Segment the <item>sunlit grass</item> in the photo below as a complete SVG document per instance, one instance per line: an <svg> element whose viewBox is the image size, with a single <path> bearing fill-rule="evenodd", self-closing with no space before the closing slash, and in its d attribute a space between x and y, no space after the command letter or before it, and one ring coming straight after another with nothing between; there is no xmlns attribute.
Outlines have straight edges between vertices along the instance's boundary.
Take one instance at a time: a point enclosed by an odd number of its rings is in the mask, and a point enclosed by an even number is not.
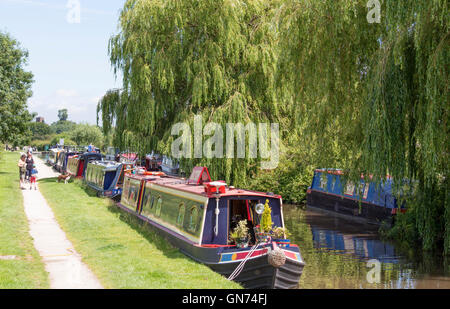
<svg viewBox="0 0 450 309"><path fill-rule="evenodd" d="M0 155L0 289L24 289L49 288L49 283L48 274L45 270L44 265L38 253L34 248L33 241L29 233L29 229L23 205L23 197L19 185L19 179L17 163L19 157L19 153L1 152Z"/></svg>
<svg viewBox="0 0 450 309"><path fill-rule="evenodd" d="M55 214L57 220L77 251L106 288L204 289L241 288L238 284L230 281L205 266L196 262L182 254L178 249L171 246L161 237L135 218L121 211L108 199L102 199L95 196L94 192L85 188L78 180L69 184L57 183L56 179L48 179L39 181L39 187Z"/></svg>

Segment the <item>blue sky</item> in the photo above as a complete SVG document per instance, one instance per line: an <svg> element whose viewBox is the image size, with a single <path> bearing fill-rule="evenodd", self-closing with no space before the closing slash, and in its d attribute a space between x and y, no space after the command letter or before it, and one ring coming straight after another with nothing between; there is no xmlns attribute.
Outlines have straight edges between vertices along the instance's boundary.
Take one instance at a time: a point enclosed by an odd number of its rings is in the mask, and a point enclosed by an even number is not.
<svg viewBox="0 0 450 309"><path fill-rule="evenodd" d="M118 17L125 0L0 0L0 31L8 33L21 43L21 47L29 51L29 62L26 69L34 73L33 96L28 100L29 110L37 113L45 118L45 122L49 124L57 120L57 109L68 108L69 120L80 122L96 123L96 106L98 101L107 90L121 86L121 75L116 80L111 67L107 51L109 38L118 32ZM75 6L67 6L78 2L81 6L79 23L70 22L76 15L70 14Z"/></svg>

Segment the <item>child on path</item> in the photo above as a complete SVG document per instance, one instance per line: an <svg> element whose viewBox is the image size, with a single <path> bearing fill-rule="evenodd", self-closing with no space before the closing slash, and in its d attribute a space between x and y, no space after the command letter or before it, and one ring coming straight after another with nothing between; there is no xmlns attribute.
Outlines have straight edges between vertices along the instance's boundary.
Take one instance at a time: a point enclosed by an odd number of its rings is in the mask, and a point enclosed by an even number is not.
<svg viewBox="0 0 450 309"><path fill-rule="evenodd" d="M34 183L34 189L37 190L36 181L36 179L38 172L36 168L36 165L33 165L33 168L31 172L30 179L30 189L31 191L32 187Z"/></svg>

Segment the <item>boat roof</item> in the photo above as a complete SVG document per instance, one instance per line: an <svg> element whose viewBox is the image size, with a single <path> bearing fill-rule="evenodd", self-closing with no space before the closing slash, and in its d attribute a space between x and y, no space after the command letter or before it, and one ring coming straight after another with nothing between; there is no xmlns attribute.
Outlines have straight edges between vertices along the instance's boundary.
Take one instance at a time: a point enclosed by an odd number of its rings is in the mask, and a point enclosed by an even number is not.
<svg viewBox="0 0 450 309"><path fill-rule="evenodd" d="M315 172L327 172L328 174L339 175L345 175L345 173L344 171L340 169L329 168L319 168L321 169L316 169ZM368 176L370 180L373 179L373 175L372 174L368 175ZM386 175L386 180L387 178L389 180L393 178L389 175ZM364 174L361 174L361 178L364 179Z"/></svg>
<svg viewBox="0 0 450 309"><path fill-rule="evenodd" d="M163 176L143 175L127 174L128 177L139 180L144 180L160 186L168 188L182 191L198 195L209 197L216 197L216 194L206 194L204 185L190 184L187 183L187 179L173 176ZM221 193L219 197L240 196L249 196L271 198L281 198L281 196L276 194L267 193L249 190L234 188L226 186L225 193Z"/></svg>

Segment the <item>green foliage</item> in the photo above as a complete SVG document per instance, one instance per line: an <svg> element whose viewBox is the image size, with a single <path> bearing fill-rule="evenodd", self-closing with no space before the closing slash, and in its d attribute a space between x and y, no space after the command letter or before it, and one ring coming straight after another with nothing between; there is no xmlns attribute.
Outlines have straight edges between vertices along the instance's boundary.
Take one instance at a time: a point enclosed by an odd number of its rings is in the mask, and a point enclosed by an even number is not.
<svg viewBox="0 0 450 309"><path fill-rule="evenodd" d="M248 232L249 228L247 226L247 220L242 220L238 222L238 224L233 230L230 234L230 239L236 243L240 241L240 240L248 237Z"/></svg>
<svg viewBox="0 0 450 309"><path fill-rule="evenodd" d="M32 138L35 140L43 140L48 139L51 134L52 134L52 130L50 126L48 124L39 122L30 122L28 126L32 133Z"/></svg>
<svg viewBox="0 0 450 309"><path fill-rule="evenodd" d="M67 121L68 117L68 110L66 109L60 109L62 110L58 110L58 115L59 121Z"/></svg>
<svg viewBox="0 0 450 309"><path fill-rule="evenodd" d="M0 32L0 140L3 142L8 142L12 143L16 146L29 141L31 133L27 128L28 123L32 120L33 116L27 111L27 100L32 94L31 87L33 80L33 74L24 70L28 57L28 52L22 49L17 41L12 38L8 35Z"/></svg>
<svg viewBox="0 0 450 309"><path fill-rule="evenodd" d="M51 138L50 144L53 145L59 144L60 140L60 139L64 139L64 145L69 146L77 146L77 143L71 139L72 137L72 135L70 133L66 132L55 135L52 139Z"/></svg>
<svg viewBox="0 0 450 309"><path fill-rule="evenodd" d="M32 147L36 147L38 151L43 151L45 150L45 146L50 146L55 144L50 143L53 141L50 139L43 140L37 139L39 140L33 140L30 142L30 146Z"/></svg>
<svg viewBox="0 0 450 309"><path fill-rule="evenodd" d="M75 122L64 120L66 121L58 121L51 124L51 128L53 133L58 134L65 132L68 132L72 131L76 128L77 124Z"/></svg>
<svg viewBox="0 0 450 309"><path fill-rule="evenodd" d="M104 139L102 132L100 128L94 125L84 124L78 124L74 130L70 134L70 138L78 145L87 145L92 144L99 148L103 147Z"/></svg>
<svg viewBox="0 0 450 309"><path fill-rule="evenodd" d="M264 210L262 215L261 218L260 227L260 231L263 233L271 233L273 224L271 214L271 209L269 205L269 200L266 200L266 202L264 206Z"/></svg>
<svg viewBox="0 0 450 309"><path fill-rule="evenodd" d="M169 1L161 2L128 0L120 16L120 33L110 39L109 50L112 64L116 72L121 71L123 75L123 89L108 92L99 104L104 129L108 132L114 122L116 130L114 144L122 149L131 148L143 153L155 150L169 155L172 139L171 128L174 123L187 122L193 129L193 115L202 115L204 123L215 122L221 125L225 133L225 123L272 122L281 122L285 107L280 105L274 87L277 55L276 42L276 33L270 22L274 15L277 1L232 1L218 0L196 1ZM216 178L223 178L230 184L245 185L250 171L256 171L258 159L243 159L183 160L181 165L188 171L196 164L207 164Z"/></svg>

